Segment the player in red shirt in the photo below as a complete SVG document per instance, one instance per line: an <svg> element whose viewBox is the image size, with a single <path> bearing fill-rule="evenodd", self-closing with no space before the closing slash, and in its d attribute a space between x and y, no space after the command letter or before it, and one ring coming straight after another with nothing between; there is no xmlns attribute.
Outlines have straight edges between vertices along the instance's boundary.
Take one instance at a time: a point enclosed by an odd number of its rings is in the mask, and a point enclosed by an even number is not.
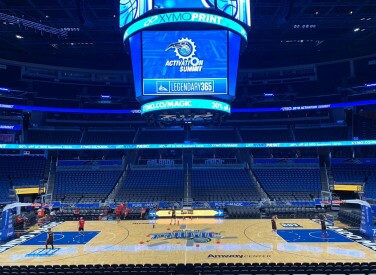
<svg viewBox="0 0 376 275"><path fill-rule="evenodd" d="M78 223L79 227L78 229L79 233L80 236L84 236L84 231L85 219L84 221L83 217L81 217Z"/></svg>
<svg viewBox="0 0 376 275"><path fill-rule="evenodd" d="M116 214L116 219L119 224L121 216L121 211L120 207L118 207L115 212Z"/></svg>
<svg viewBox="0 0 376 275"><path fill-rule="evenodd" d="M126 219L126 217L127 217L130 212L131 214L131 209L130 209L127 207L124 211L124 219Z"/></svg>
<svg viewBox="0 0 376 275"><path fill-rule="evenodd" d="M120 212L123 212L125 204L126 203L123 203L118 206L118 207L120 210Z"/></svg>
<svg viewBox="0 0 376 275"><path fill-rule="evenodd" d="M146 208L142 208L141 211L140 215L140 219L143 219L146 212Z"/></svg>

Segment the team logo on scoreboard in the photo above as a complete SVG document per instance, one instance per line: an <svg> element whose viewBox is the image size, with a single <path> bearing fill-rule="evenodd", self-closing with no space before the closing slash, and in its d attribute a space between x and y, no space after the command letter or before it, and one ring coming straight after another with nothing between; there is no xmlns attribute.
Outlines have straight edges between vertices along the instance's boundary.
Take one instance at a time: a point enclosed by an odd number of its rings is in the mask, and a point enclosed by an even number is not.
<svg viewBox="0 0 376 275"><path fill-rule="evenodd" d="M172 67L180 67L180 72L200 72L202 69L204 61L195 56L196 50L196 45L191 39L187 38L183 38L178 40L178 42L171 43L166 49L165 51L170 51L168 50L174 49L175 54L180 59L176 60L167 60L165 66Z"/></svg>

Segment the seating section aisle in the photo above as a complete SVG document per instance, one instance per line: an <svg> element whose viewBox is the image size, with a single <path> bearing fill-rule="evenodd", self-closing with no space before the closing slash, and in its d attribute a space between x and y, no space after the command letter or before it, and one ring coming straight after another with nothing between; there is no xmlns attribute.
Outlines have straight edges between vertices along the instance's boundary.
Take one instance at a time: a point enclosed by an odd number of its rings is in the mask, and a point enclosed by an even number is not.
<svg viewBox="0 0 376 275"><path fill-rule="evenodd" d="M184 172L182 169L141 169L139 170L133 170L129 171L122 188L116 198L117 201L138 202L156 202L177 201L181 201L183 198Z"/></svg>
<svg viewBox="0 0 376 275"><path fill-rule="evenodd" d="M245 169L211 169L207 168L203 169L197 168L192 169L192 198L197 201L253 201L258 202L261 198L260 193L252 182L248 173Z"/></svg>
<svg viewBox="0 0 376 275"><path fill-rule="evenodd" d="M273 199L284 202L293 201L312 201L312 199L320 197L321 186L320 177L320 170L317 168L272 168L255 168L253 171L261 185L267 194Z"/></svg>
<svg viewBox="0 0 376 275"><path fill-rule="evenodd" d="M69 170L57 172L54 187L54 192L53 199L59 201L76 203L79 202L97 202L106 199L120 178L122 171L120 170Z"/></svg>

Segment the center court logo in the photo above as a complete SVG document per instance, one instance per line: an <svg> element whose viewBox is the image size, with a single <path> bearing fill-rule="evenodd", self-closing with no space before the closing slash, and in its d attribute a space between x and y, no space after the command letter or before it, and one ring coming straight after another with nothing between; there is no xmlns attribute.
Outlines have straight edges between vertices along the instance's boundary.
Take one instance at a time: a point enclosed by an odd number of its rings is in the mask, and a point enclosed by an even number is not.
<svg viewBox="0 0 376 275"><path fill-rule="evenodd" d="M166 52L173 49L176 55L180 59L176 60L167 60L165 66L168 67L180 67L180 72L201 72L203 67L204 61L195 56L196 52L196 47L195 42L188 38L183 38L178 40L178 42L171 43L165 50Z"/></svg>
<svg viewBox="0 0 376 275"><path fill-rule="evenodd" d="M152 240L161 239L188 239L192 240L196 243L206 243L210 242L213 238L216 239L221 239L222 237L220 233L216 232L209 232L197 230L176 230L176 231L164 233L152 234L150 235Z"/></svg>
<svg viewBox="0 0 376 275"><path fill-rule="evenodd" d="M282 227L287 228L301 228L302 226L296 223L281 223Z"/></svg>

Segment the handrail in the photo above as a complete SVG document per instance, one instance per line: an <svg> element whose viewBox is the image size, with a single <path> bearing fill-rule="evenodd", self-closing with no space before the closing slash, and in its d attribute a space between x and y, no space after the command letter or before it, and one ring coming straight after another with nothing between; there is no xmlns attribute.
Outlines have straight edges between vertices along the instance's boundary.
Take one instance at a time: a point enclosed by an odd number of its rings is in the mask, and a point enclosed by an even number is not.
<svg viewBox="0 0 376 275"><path fill-rule="evenodd" d="M130 166L131 165L127 164L121 176L120 176L118 181L113 189L108 196L107 195L106 201L110 200L114 201L119 190L124 182L124 180L128 174L128 173Z"/></svg>
<svg viewBox="0 0 376 275"><path fill-rule="evenodd" d="M325 161L324 163L326 178L327 190L330 191L330 188L329 179L327 167Z"/></svg>
<svg viewBox="0 0 376 275"><path fill-rule="evenodd" d="M50 180L51 174L52 165L53 161L51 156L49 171L47 181L46 194L49 194L50 189L49 191Z"/></svg>

